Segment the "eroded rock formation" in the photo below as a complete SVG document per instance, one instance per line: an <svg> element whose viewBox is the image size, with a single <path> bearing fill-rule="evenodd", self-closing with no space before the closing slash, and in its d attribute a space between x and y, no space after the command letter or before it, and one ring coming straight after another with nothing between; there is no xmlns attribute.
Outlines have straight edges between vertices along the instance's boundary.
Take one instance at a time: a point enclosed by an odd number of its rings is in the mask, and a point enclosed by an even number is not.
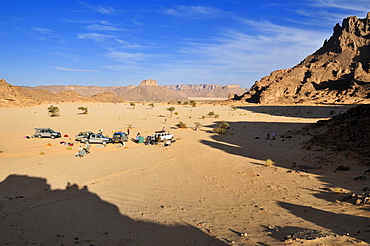
<svg viewBox="0 0 370 246"><path fill-rule="evenodd" d="M304 59L301 63L290 69L280 70L275 71L255 83L248 92L238 99L242 99L248 102L265 104L318 103L362 103L369 102L370 96L370 12L365 19L359 19L354 16L343 19L342 25L338 24L334 27L334 31L330 39L325 41L322 47L313 54Z"/></svg>

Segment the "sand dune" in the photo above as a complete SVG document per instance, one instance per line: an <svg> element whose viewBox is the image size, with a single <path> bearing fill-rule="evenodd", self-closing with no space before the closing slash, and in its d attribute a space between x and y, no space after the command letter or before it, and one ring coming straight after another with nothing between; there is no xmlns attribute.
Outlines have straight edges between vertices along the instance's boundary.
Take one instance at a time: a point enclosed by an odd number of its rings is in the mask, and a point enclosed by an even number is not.
<svg viewBox="0 0 370 246"><path fill-rule="evenodd" d="M234 110L226 105L199 105L195 107L180 105L173 105L178 113L169 118L168 105L156 103L152 110L147 104L137 103L134 110L129 104L91 104L71 103L57 105L61 112L60 117L48 117L46 105L23 108L0 108L0 164L1 231L0 244L5 245L133 245L301 245L300 241L281 241L285 236L301 228L316 229L332 235L310 241L304 241L304 245L368 245L370 241L369 220L369 207L355 205L340 201L341 194L330 193L326 188L339 187L358 194L369 182L352 180L369 167L359 165L355 160L325 149L320 151L303 149L301 144L308 136L293 135L290 139L280 137L290 131L298 130L306 124L331 117L332 111L343 112L349 107L309 106L244 106ZM160 145L150 146L128 142L124 148L118 144L92 145L91 153L80 159L74 156L79 145L75 143L70 151L59 141L74 142L74 135L81 131L97 131L102 128L104 135L112 135L113 131L126 131L128 126L132 124L131 137L140 132L143 137L165 127L178 139L172 146L164 147ZM28 139L23 137L32 135L35 127L50 127L62 133L63 137L59 139ZM218 120L226 120L231 125L226 135L216 135L211 131ZM345 163L353 168L347 172L336 172L337 163ZM219 119L204 117L210 110L220 115ZM78 114L80 106L88 107L89 115ZM190 128L180 130L175 125L181 120ZM276 140L266 140L266 134L276 132ZM196 121L203 125L197 132L192 129ZM276 163L272 166L265 166L266 159L271 159Z"/></svg>

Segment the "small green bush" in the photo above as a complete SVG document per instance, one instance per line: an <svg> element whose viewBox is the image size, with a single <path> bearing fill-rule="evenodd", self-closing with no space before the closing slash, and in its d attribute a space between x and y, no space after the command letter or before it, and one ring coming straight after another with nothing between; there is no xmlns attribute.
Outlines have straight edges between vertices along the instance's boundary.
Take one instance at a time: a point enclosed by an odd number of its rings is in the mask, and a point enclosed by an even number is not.
<svg viewBox="0 0 370 246"><path fill-rule="evenodd" d="M186 124L183 122L181 121L177 124L175 125L179 128L187 128Z"/></svg>
<svg viewBox="0 0 370 246"><path fill-rule="evenodd" d="M266 166L270 166L274 165L274 163L271 159L267 159L264 164Z"/></svg>

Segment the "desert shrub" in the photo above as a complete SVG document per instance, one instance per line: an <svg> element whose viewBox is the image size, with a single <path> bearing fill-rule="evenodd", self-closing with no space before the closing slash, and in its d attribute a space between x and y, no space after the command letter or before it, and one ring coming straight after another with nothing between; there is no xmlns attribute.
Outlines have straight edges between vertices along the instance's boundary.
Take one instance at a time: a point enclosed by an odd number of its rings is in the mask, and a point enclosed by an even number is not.
<svg viewBox="0 0 370 246"><path fill-rule="evenodd" d="M216 114L212 111L208 113L207 116L212 117L216 116L214 115Z"/></svg>
<svg viewBox="0 0 370 246"><path fill-rule="evenodd" d="M238 107L234 105L232 105L231 108L232 110L236 110Z"/></svg>
<svg viewBox="0 0 370 246"><path fill-rule="evenodd" d="M192 107L196 107L197 105L198 104L194 101L192 101L191 104Z"/></svg>
<svg viewBox="0 0 370 246"><path fill-rule="evenodd" d="M177 112L173 113L176 115L179 115L179 113Z"/></svg>
<svg viewBox="0 0 370 246"><path fill-rule="evenodd" d="M45 153L41 151L39 154L40 155L45 155Z"/></svg>
<svg viewBox="0 0 370 246"><path fill-rule="evenodd" d="M175 125L179 128L187 128L186 124L183 122L181 121L177 124Z"/></svg>
<svg viewBox="0 0 370 246"><path fill-rule="evenodd" d="M182 101L181 102L180 100L176 102L180 105L182 104Z"/></svg>
<svg viewBox="0 0 370 246"><path fill-rule="evenodd" d="M341 165L336 168L336 169L340 171L349 171L350 169L350 167L348 166Z"/></svg>
<svg viewBox="0 0 370 246"><path fill-rule="evenodd" d="M218 122L216 127L212 129L214 130L213 131L219 134L226 134L228 127L229 129L229 124L225 121L222 121Z"/></svg>
<svg viewBox="0 0 370 246"><path fill-rule="evenodd" d="M133 125L131 124L127 124L127 126L129 129L133 129Z"/></svg>
<svg viewBox="0 0 370 246"><path fill-rule="evenodd" d="M151 103L147 105L152 108L151 109L155 108L154 107L154 103Z"/></svg>
<svg viewBox="0 0 370 246"><path fill-rule="evenodd" d="M60 115L60 111L58 107L52 105L48 107L48 112L51 118L52 117L58 116Z"/></svg>
<svg viewBox="0 0 370 246"><path fill-rule="evenodd" d="M339 187L334 187L336 188L330 188L329 190L335 193L341 194L342 193L346 193L346 192L343 188Z"/></svg>
<svg viewBox="0 0 370 246"><path fill-rule="evenodd" d="M214 116L215 118L219 118L219 114L215 114Z"/></svg>
<svg viewBox="0 0 370 246"><path fill-rule="evenodd" d="M130 106L134 109L136 105L134 102L130 102Z"/></svg>
<svg viewBox="0 0 370 246"><path fill-rule="evenodd" d="M270 159L267 159L264 164L266 166L271 166L275 163Z"/></svg>
<svg viewBox="0 0 370 246"><path fill-rule="evenodd" d="M189 105L189 101L186 101L182 104L185 105Z"/></svg>
<svg viewBox="0 0 370 246"><path fill-rule="evenodd" d="M225 121L221 121L217 123L220 127L227 129L229 128L229 124Z"/></svg>
<svg viewBox="0 0 370 246"><path fill-rule="evenodd" d="M79 108L77 109L82 111L82 114L88 114L88 108L86 107L77 107Z"/></svg>
<svg viewBox="0 0 370 246"><path fill-rule="evenodd" d="M194 125L195 125L195 129L193 130L197 130L203 125L199 122L195 122Z"/></svg>

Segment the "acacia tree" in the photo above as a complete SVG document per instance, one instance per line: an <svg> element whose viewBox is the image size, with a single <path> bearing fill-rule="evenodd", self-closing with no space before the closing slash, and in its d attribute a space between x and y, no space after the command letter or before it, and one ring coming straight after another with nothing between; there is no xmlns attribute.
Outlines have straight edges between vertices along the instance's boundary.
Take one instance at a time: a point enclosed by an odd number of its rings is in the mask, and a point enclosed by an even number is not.
<svg viewBox="0 0 370 246"><path fill-rule="evenodd" d="M172 118L172 114L174 110L175 112L175 108L174 107L170 107L165 110L170 111L170 118Z"/></svg>
<svg viewBox="0 0 370 246"><path fill-rule="evenodd" d="M58 107L52 105L48 107L48 113L50 116L51 117L59 116L60 115L60 111Z"/></svg>
<svg viewBox="0 0 370 246"><path fill-rule="evenodd" d="M88 108L86 107L78 107L78 110L82 110L82 114L88 114Z"/></svg>
<svg viewBox="0 0 370 246"><path fill-rule="evenodd" d="M154 103L151 103L147 105L152 108L151 109L155 108L154 107Z"/></svg>

